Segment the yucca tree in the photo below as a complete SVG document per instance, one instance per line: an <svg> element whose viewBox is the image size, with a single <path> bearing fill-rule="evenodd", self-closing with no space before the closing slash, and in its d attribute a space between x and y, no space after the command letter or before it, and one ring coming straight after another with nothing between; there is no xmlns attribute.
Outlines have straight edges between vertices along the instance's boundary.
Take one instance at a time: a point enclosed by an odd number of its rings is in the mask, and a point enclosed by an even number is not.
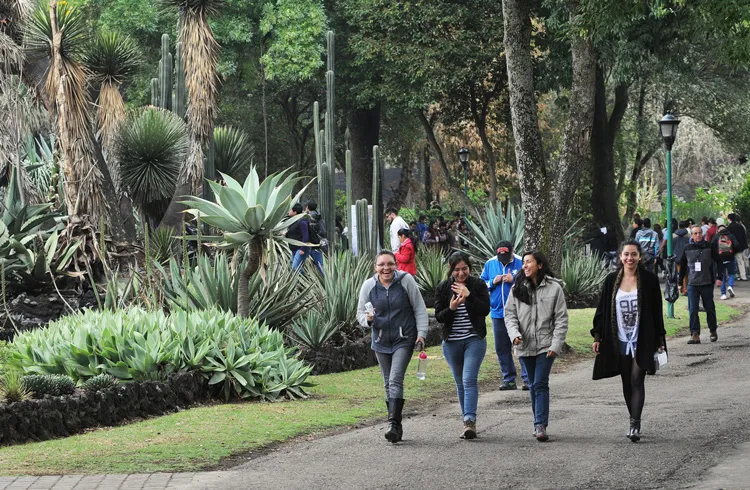
<svg viewBox="0 0 750 490"><path fill-rule="evenodd" d="M180 168L186 157L188 149L187 127L180 117L170 111L150 107L121 124L115 143L115 158L120 164L120 172L123 188L128 190L134 203L144 214L152 226L158 225L174 193Z"/></svg>
<svg viewBox="0 0 750 490"><path fill-rule="evenodd" d="M91 105L86 88L88 73L81 61L84 48L87 42L87 26L84 17L74 8L65 3L58 8L57 0L52 0L48 3L43 1L32 13L29 19L26 40L30 55L40 58L47 58L51 61L45 77L46 95L57 117L58 141L62 156L62 165L65 189L65 198L69 214L98 228L99 217L108 217L108 204L104 194L105 179L101 169L98 165L93 144L92 126L89 111Z"/></svg>
<svg viewBox="0 0 750 490"><path fill-rule="evenodd" d="M180 40L182 44L182 57L186 76L185 81L188 101L186 116L190 138L190 146L187 159L181 169L176 193L170 206L165 224L174 225L175 217L178 217L178 202L187 195L197 195L202 187L204 172L203 150L210 144L215 116L218 110L217 101L218 82L217 69L219 54L219 45L216 41L208 21L209 17L216 13L221 0L163 0L164 3L178 8L180 15Z"/></svg>
<svg viewBox="0 0 750 490"><path fill-rule="evenodd" d="M125 106L119 87L137 73L140 61L139 53L136 45L129 37L113 32L99 33L89 44L84 54L84 63L92 74L92 81L100 85L96 106L96 135L101 144L103 152L116 192L120 193L120 179L119 168L114 150L116 134L119 126L126 116Z"/></svg>
<svg viewBox="0 0 750 490"><path fill-rule="evenodd" d="M293 188L302 178L284 171L270 175L261 183L255 167L252 166L243 186L227 174L221 174L226 184L223 186L212 181L208 181L214 193L215 203L195 196L181 203L191 207L190 213L201 217L202 221L223 231L223 240L217 245L222 248L244 249L248 258L246 266L241 272L238 288L238 314L242 317L248 317L249 308L248 281L266 261L269 246L276 242L285 242L297 245L305 245L285 236L285 232L290 226L306 216L301 213L287 219L287 214L293 203L298 202L307 185L293 198Z"/></svg>
<svg viewBox="0 0 750 490"><path fill-rule="evenodd" d="M217 171L227 174L239 181L244 181L248 174L253 162L254 147L250 142L249 135L240 129L227 126L222 126L214 129L215 163L215 167Z"/></svg>

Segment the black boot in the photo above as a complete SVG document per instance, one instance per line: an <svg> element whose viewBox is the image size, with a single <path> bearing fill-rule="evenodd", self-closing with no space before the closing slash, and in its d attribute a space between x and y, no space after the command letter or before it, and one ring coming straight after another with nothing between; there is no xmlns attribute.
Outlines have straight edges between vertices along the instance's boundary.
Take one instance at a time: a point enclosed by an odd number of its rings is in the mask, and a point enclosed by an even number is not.
<svg viewBox="0 0 750 490"><path fill-rule="evenodd" d="M389 413L389 417L388 419L389 423L387 432L385 433L385 437L389 442L394 443L401 441L403 432L401 423L402 419L402 411L404 403L404 399L391 399L388 405Z"/></svg>
<svg viewBox="0 0 750 490"><path fill-rule="evenodd" d="M637 419L630 417L630 428L628 436L632 442L637 442L641 439L640 432L641 421Z"/></svg>

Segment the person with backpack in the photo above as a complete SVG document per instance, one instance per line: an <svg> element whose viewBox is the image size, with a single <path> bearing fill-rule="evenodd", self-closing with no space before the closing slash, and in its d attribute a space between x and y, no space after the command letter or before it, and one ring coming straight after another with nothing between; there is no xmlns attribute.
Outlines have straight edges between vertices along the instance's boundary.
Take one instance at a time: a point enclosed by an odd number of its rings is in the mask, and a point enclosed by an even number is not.
<svg viewBox="0 0 750 490"><path fill-rule="evenodd" d="M747 280L747 276L744 257L744 253L748 248L746 231L738 215L734 213L731 213L727 216L730 223L727 227L728 229L737 239L736 247L734 251L737 270L737 280L745 281Z"/></svg>
<svg viewBox="0 0 750 490"><path fill-rule="evenodd" d="M734 284L735 266L735 253L737 246L737 239L724 225L720 225L712 244L719 259L717 263L718 267L718 277L721 282L721 300L727 300L727 294L732 298L736 297L733 288Z"/></svg>
<svg viewBox="0 0 750 490"><path fill-rule="evenodd" d="M317 268L321 275L323 274L323 253L328 251L328 245L325 221L322 216L317 210L317 203L311 200L307 202L305 210L309 216L309 224L310 242L320 247L311 247L310 254Z"/></svg>
<svg viewBox="0 0 750 490"><path fill-rule="evenodd" d="M658 254L660 241L657 233L651 229L651 220L645 217L642 221L642 228L635 234L635 240L639 242L643 255L642 262L649 272L655 272L656 258Z"/></svg>
<svg viewBox="0 0 750 490"><path fill-rule="evenodd" d="M398 270L410 273L412 276L416 276L417 272L416 263L416 257L417 239L413 236L417 233L405 228L397 231L397 235L401 243L401 244L398 250L394 255L397 261L397 268Z"/></svg>

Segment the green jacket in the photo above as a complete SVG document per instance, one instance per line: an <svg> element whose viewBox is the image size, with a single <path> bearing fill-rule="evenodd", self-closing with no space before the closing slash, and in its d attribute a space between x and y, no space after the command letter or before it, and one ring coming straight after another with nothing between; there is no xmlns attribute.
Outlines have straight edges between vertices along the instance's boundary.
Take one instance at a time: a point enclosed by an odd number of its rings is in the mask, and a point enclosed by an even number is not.
<svg viewBox="0 0 750 490"><path fill-rule="evenodd" d="M531 304L525 304L515 297L512 288L505 307L505 323L511 343L516 337L522 337L522 342L514 347L517 357L526 357L535 356L551 350L558 354L562 351L568 328L568 319L567 308L561 281L555 278L545 277L531 295Z"/></svg>

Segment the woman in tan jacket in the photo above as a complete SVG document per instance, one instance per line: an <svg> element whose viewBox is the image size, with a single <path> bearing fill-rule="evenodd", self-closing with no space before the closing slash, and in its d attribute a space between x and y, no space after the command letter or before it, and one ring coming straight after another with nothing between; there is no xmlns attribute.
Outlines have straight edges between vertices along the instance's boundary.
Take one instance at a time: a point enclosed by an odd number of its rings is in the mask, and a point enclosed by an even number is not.
<svg viewBox="0 0 750 490"><path fill-rule="evenodd" d="M547 259L541 252L534 251L524 253L522 271L517 276L505 307L505 321L509 336L515 347L516 354L529 376L531 405L534 418L534 435L539 442L548 441L547 429L549 414L549 377L554 359L562 351L568 327L567 308L561 281L551 273Z"/></svg>

